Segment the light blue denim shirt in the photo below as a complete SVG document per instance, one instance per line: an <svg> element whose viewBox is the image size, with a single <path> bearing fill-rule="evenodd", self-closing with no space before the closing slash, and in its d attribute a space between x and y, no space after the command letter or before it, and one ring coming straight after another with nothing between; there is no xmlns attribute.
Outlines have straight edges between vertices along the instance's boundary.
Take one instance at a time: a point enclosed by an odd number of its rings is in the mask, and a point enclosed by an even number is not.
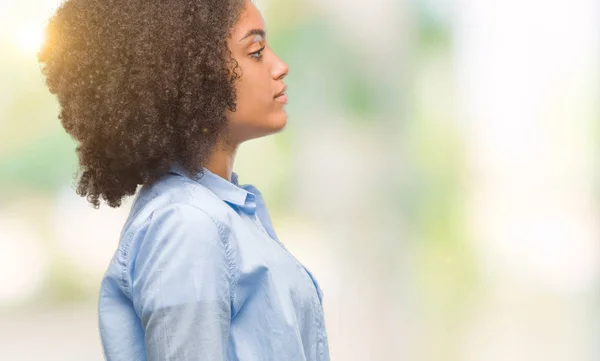
<svg viewBox="0 0 600 361"><path fill-rule="evenodd" d="M251 185L238 186L235 173L231 183L205 169L201 179L187 177L180 167L173 166L170 172L150 187L142 187L135 200L122 232L120 242L102 281L99 298L99 328L106 361L329 361L329 352L322 306L322 292L313 276L283 245L276 236L260 192Z"/></svg>

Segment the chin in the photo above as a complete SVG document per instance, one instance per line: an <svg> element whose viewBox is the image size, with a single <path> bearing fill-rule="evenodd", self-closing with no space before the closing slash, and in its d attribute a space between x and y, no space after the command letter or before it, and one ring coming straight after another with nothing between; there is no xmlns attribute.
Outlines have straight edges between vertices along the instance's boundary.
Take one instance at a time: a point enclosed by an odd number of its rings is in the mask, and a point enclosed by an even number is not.
<svg viewBox="0 0 600 361"><path fill-rule="evenodd" d="M279 132L280 131L284 129L287 123L287 115L285 112L281 112L281 113L273 115L269 120L268 125L269 125L268 130L266 135Z"/></svg>
<svg viewBox="0 0 600 361"><path fill-rule="evenodd" d="M280 132L284 129L287 123L287 115L284 111L280 113L271 115L264 121L259 122L261 123L256 122L251 125L246 125L243 130L239 129L234 138L238 140L240 143L249 140L263 137Z"/></svg>

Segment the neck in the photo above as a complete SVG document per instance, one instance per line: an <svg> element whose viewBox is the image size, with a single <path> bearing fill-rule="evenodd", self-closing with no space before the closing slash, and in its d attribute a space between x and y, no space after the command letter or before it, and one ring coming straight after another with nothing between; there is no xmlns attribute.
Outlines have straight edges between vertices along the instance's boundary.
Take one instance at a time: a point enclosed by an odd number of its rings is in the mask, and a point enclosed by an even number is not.
<svg viewBox="0 0 600 361"><path fill-rule="evenodd" d="M232 145L222 141L219 141L215 149L211 154L205 166L209 171L231 182L231 179L235 158L239 145L237 144Z"/></svg>

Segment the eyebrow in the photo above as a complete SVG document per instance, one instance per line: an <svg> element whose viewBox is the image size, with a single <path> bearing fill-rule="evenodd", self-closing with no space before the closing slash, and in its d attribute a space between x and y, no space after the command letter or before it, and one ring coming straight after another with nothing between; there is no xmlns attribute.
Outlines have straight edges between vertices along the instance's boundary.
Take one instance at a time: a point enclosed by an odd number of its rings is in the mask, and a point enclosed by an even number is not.
<svg viewBox="0 0 600 361"><path fill-rule="evenodd" d="M266 39L266 32L262 29L252 29L248 31L239 41L241 41L249 37L254 35L258 35L262 37L264 39Z"/></svg>

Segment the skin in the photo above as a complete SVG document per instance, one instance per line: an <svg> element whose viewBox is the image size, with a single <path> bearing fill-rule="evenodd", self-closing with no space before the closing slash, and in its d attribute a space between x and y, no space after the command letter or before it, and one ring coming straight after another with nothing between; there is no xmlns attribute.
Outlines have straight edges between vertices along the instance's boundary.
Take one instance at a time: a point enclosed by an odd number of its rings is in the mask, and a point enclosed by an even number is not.
<svg viewBox="0 0 600 361"><path fill-rule="evenodd" d="M236 82L237 103L236 112L227 112L228 131L221 136L205 167L230 182L236 154L240 144L246 141L275 133L283 129L287 122L287 114L284 109L285 102L281 97L276 99L276 95L285 89L284 78L288 75L289 67L270 48L267 42L264 21L260 13L253 3L246 1L246 5L237 23L232 30L232 34L228 41L228 46L233 56L241 69L242 77Z"/></svg>

